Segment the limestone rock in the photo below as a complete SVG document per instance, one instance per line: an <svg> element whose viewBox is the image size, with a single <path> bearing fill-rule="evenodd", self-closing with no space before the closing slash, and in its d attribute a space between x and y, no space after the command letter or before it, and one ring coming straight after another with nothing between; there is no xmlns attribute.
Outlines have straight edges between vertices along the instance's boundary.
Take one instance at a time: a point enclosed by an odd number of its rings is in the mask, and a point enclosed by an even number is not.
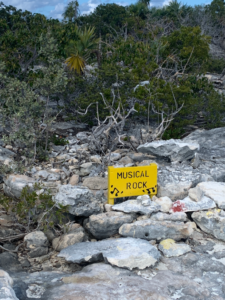
<svg viewBox="0 0 225 300"><path fill-rule="evenodd" d="M36 231L28 234L24 237L24 241L26 242L26 247L31 250L32 250L39 247L47 247L48 245L48 240L45 234L41 231Z"/></svg>
<svg viewBox="0 0 225 300"><path fill-rule="evenodd" d="M206 196L210 198L216 203L219 208L224 209L225 209L225 183L223 182L202 182L197 185L197 186L205 195Z"/></svg>
<svg viewBox="0 0 225 300"><path fill-rule="evenodd" d="M131 214L127 214L120 212L111 211L109 212L90 216L89 219L89 229L93 236L98 239L102 239L107 238L117 233L119 229L122 225L126 223L130 223L134 220L135 216Z"/></svg>
<svg viewBox="0 0 225 300"><path fill-rule="evenodd" d="M192 143L198 143L200 146L200 150L197 152L199 153L201 158L208 159L212 159L216 158L225 157L225 132L224 127L220 128L217 128L209 130L200 129L193 132L189 135L183 139L183 142Z"/></svg>
<svg viewBox="0 0 225 300"><path fill-rule="evenodd" d="M77 185L79 182L79 175L75 174L71 176L73 177L70 178L69 184L73 186Z"/></svg>
<svg viewBox="0 0 225 300"><path fill-rule="evenodd" d="M183 212L194 211L207 210L213 208L217 207L216 206L215 202L211 199L205 196L204 196L201 201L197 202L193 201L188 197L182 200L179 200L173 203L171 210L171 212Z"/></svg>
<svg viewBox="0 0 225 300"><path fill-rule="evenodd" d="M167 158L168 158L172 161L181 161L179 162L193 158L195 154L195 152L199 150L199 143L187 142L186 143L181 140L176 140L172 139L170 140L165 140L155 141L141 145L137 148L139 152L151 154L162 157Z"/></svg>
<svg viewBox="0 0 225 300"><path fill-rule="evenodd" d="M36 248L31 250L28 254L28 255L30 258L34 258L42 256L48 254L48 247L38 247Z"/></svg>
<svg viewBox="0 0 225 300"><path fill-rule="evenodd" d="M101 212L101 208L100 201L95 200L89 189L85 187L81 186L73 186L69 184L68 185L64 185L60 186L59 191L54 197L53 199L55 202L60 204L64 206L69 206L69 213L70 213L77 216L89 216L93 214L99 213Z"/></svg>
<svg viewBox="0 0 225 300"><path fill-rule="evenodd" d="M146 219L148 220L137 221L131 224L125 224L120 227L119 231L120 235L128 237L139 238L149 240L160 240L169 238L173 239L177 241L188 238L192 234L193 230L190 223L175 222L167 221L154 221L150 219Z"/></svg>
<svg viewBox="0 0 225 300"><path fill-rule="evenodd" d="M150 219L156 221L165 221L182 222L186 222L187 220L187 216L185 212L176 212L171 214L161 213L157 213L153 215L152 215Z"/></svg>
<svg viewBox="0 0 225 300"><path fill-rule="evenodd" d="M160 211L164 212L165 212L165 213L170 211L168 210L170 210L172 206L172 202L170 198L166 196L159 198L158 198L155 196L154 195L152 199L156 204L160 205Z"/></svg>
<svg viewBox="0 0 225 300"><path fill-rule="evenodd" d="M14 175L9 175L4 181L4 192L7 196L11 197L20 198L22 190L25 186L30 186L28 187L32 188L35 182L35 180L25 175L16 175L12 174Z"/></svg>
<svg viewBox="0 0 225 300"><path fill-rule="evenodd" d="M84 230L80 225L79 227L74 230L71 231L66 234L63 235L52 240L52 246L55 251L60 251L65 248L69 246L73 245L77 243L84 242L88 240L88 238Z"/></svg>
<svg viewBox="0 0 225 300"><path fill-rule="evenodd" d="M213 210L205 211L195 212L191 215L195 223L205 232L212 235L216 238L220 240L225 241L225 216L224 212L219 209L215 209Z"/></svg>
<svg viewBox="0 0 225 300"><path fill-rule="evenodd" d="M10 277L8 273L2 270L0 270L0 299L4 300L19 300L16 296L14 290L12 289L13 281L11 277Z"/></svg>
<svg viewBox="0 0 225 300"><path fill-rule="evenodd" d="M1 146L0 147L0 162L2 162L2 163L7 160L10 161L12 161L13 158L16 154L10 150Z"/></svg>
<svg viewBox="0 0 225 300"><path fill-rule="evenodd" d="M142 200L142 198L141 198L134 200L128 200L122 203L114 205L112 208L112 210L125 212L126 213L137 213L145 215L149 215L160 210L160 206L156 204L149 199L148 199L146 203L146 200Z"/></svg>
<svg viewBox="0 0 225 300"><path fill-rule="evenodd" d="M88 177L84 179L83 184L85 186L92 190L99 190L103 189L104 190L108 188L108 180L107 178L99 177Z"/></svg>
<svg viewBox="0 0 225 300"><path fill-rule="evenodd" d="M98 242L80 243L70 246L67 248L62 250L58 256L66 259L66 261L76 263L93 262L100 261L103 257L105 261L112 265L117 266L122 268L126 268L131 270L135 268L141 269L145 269L146 267L153 266L160 259L160 254L157 249L148 242L140 239L126 238L118 238L120 239L106 240Z"/></svg>
<svg viewBox="0 0 225 300"><path fill-rule="evenodd" d="M192 182L178 182L180 183L175 182L173 183L169 183L165 185L159 184L158 185L158 190L157 197L159 197L159 198L167 196L168 197L173 201L180 199L182 199L188 195L188 191L191 187L192 186Z"/></svg>
<svg viewBox="0 0 225 300"><path fill-rule="evenodd" d="M197 202L202 200L203 196L204 196L204 192L197 186L195 188L191 188L188 193L188 195L191 199L192 200Z"/></svg>
<svg viewBox="0 0 225 300"><path fill-rule="evenodd" d="M2 252L4 253L0 253L0 269L2 269L9 272L17 272L22 271L22 267L20 263L16 254L8 252Z"/></svg>
<svg viewBox="0 0 225 300"><path fill-rule="evenodd" d="M165 257L169 257L180 256L191 251L191 249L189 245L182 243L177 244L174 240L170 239L166 239L166 240L161 241L158 248L162 252Z"/></svg>
<svg viewBox="0 0 225 300"><path fill-rule="evenodd" d="M107 154L105 157L108 159L110 159L110 161L116 161L120 159L121 158L121 154L119 153L118 153L112 152L114 153Z"/></svg>

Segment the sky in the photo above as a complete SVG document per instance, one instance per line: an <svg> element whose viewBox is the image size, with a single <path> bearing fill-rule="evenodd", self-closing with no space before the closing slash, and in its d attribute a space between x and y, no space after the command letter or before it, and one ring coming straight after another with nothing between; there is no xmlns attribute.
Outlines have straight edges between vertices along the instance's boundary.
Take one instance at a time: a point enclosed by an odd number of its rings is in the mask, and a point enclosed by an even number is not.
<svg viewBox="0 0 225 300"><path fill-rule="evenodd" d="M33 13L39 13L43 14L47 17L62 19L62 14L68 2L72 0L1 0L6 6L11 5L19 9L31 11ZM78 0L80 10L82 14L86 14L91 12L100 4L114 3L125 6L138 1L134 0L117 0L119 1L113 0ZM185 2L181 0L182 3L194 6L198 4L207 4L212 1L206 0L186 0ZM151 6L160 6L168 4L170 0L151 0Z"/></svg>

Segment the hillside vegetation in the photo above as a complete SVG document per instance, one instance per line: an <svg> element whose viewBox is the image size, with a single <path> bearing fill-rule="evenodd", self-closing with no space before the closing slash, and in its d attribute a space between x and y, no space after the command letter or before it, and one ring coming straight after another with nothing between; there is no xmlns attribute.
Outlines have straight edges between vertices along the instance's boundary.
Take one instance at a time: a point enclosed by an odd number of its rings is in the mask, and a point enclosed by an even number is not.
<svg viewBox="0 0 225 300"><path fill-rule="evenodd" d="M122 136L125 141L130 137L123 134L127 119L133 124L142 124L147 129L146 142L159 138L178 138L183 136L188 128L195 127L200 117L203 121L201 126L207 129L224 126L225 96L217 92L209 81L203 75L207 72L220 73L222 78L225 72L225 61L221 53L225 53L225 0L213 0L210 5L192 7L173 1L168 5L160 8L150 7L149 1L141 0L136 3L126 7L115 4L101 4L90 15L80 15L78 1L73 1L68 4L61 21L54 19L47 19L44 15L18 10L14 7L0 3L0 99L1 123L5 142L23 148L26 156L32 159L46 159L49 142L55 138L51 133L51 125L56 119L72 120L78 123L87 123L90 127L95 126L96 136L103 135L108 138L108 134L114 130L120 141ZM57 113L50 110L52 103L57 105ZM155 123L157 127L153 134L150 128ZM221 49L219 53L211 49Z"/></svg>

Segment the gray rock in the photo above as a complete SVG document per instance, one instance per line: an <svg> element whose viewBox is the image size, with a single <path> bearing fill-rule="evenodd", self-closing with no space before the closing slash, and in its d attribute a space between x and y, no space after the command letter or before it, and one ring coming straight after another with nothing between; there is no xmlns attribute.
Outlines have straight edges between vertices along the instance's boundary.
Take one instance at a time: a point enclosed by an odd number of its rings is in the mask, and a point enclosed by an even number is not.
<svg viewBox="0 0 225 300"><path fill-rule="evenodd" d="M201 162L200 158L198 153L195 153L195 155L193 159L192 160L191 164L194 169L198 168L200 166Z"/></svg>
<svg viewBox="0 0 225 300"><path fill-rule="evenodd" d="M60 251L65 248L69 246L73 245L77 243L84 242L88 240L88 238L84 230L81 226L78 226L78 227L71 231L66 234L63 235L52 240L52 246L55 251Z"/></svg>
<svg viewBox="0 0 225 300"><path fill-rule="evenodd" d="M119 211L127 213L137 213L145 215L150 215L154 212L156 212L160 210L160 206L157 204L156 204L150 200L146 201L141 199L138 199L134 200L128 200L122 203L114 205L112 208L112 210Z"/></svg>
<svg viewBox="0 0 225 300"><path fill-rule="evenodd" d="M16 296L14 290L12 289L13 281L11 277L10 277L8 273L2 270L0 270L0 299L3 300L19 300Z"/></svg>
<svg viewBox="0 0 225 300"><path fill-rule="evenodd" d="M103 257L104 260L112 265L132 270L133 268L143 269L149 266L153 266L159 260L160 256L159 252L156 248L146 241L140 239L126 238L118 238L120 239L106 240L98 242L82 243L76 244L62 250L58 256L66 259L66 261L76 263L94 262L102 260Z"/></svg>
<svg viewBox="0 0 225 300"><path fill-rule="evenodd" d="M131 214L130 215L122 213L123 212L115 212L111 211L109 212L90 216L89 219L89 224L88 226L90 231L94 237L98 239L102 239L107 238L117 233L119 229L123 224L127 223L131 223L134 219L135 216Z"/></svg>
<svg viewBox="0 0 225 300"><path fill-rule="evenodd" d="M195 188L191 188L188 193L189 198L191 198L191 200L196 201L196 202L201 201L204 195L204 193L197 185Z"/></svg>
<svg viewBox="0 0 225 300"><path fill-rule="evenodd" d="M175 182L164 185L158 184L158 188L157 197L159 197L159 198L167 196L168 197L173 201L177 200L178 199L182 199L188 195L188 191L191 187L192 186L192 182L182 182L176 183L178 182Z"/></svg>
<svg viewBox="0 0 225 300"><path fill-rule="evenodd" d="M160 211L164 212L165 212L165 213L170 211L168 210L170 210L172 206L172 202L170 198L166 196L159 198L158 198L155 196L153 196L152 199L156 204L160 205Z"/></svg>
<svg viewBox="0 0 225 300"><path fill-rule="evenodd" d="M202 182L197 185L197 189L198 187L201 191L203 193L208 197L212 199L217 205L219 208L224 209L225 209L225 183L221 182Z"/></svg>
<svg viewBox="0 0 225 300"><path fill-rule="evenodd" d="M47 254L48 252L48 247L38 247L32 250L28 253L28 256L31 258L39 257Z"/></svg>
<svg viewBox="0 0 225 300"><path fill-rule="evenodd" d="M191 215L194 221L203 231L212 235L216 238L220 240L225 241L225 216L220 209L216 209L209 211L205 211L195 212Z"/></svg>
<svg viewBox="0 0 225 300"><path fill-rule="evenodd" d="M194 211L207 210L213 208L217 207L216 206L215 202L211 199L205 196L198 202L193 201L188 197L182 200L179 200L173 203L171 210L171 212L185 212Z"/></svg>
<svg viewBox="0 0 225 300"><path fill-rule="evenodd" d="M32 190L33 184L34 186L35 181L34 179L29 177L25 175L16 175L12 174L14 175L9 175L4 181L4 186L3 186L5 194L10 197L14 197L19 199L21 195L22 190L25 186L29 186Z"/></svg>
<svg viewBox="0 0 225 300"><path fill-rule="evenodd" d="M217 128L209 130L197 130L193 132L182 140L185 142L189 143L197 143L201 146L198 152L201 158L208 159L224 158L225 156L225 128L223 127L221 128Z"/></svg>
<svg viewBox="0 0 225 300"><path fill-rule="evenodd" d="M190 223L175 222L167 221L154 221L150 219L145 220L137 221L131 224L125 224L120 227L119 231L120 235L128 237L139 238L149 240L160 240L170 238L178 241L182 239L187 239L191 235L193 231L192 227Z"/></svg>
<svg viewBox="0 0 225 300"><path fill-rule="evenodd" d="M82 142L83 143L87 143L89 140L90 133L88 132L79 132L78 134L77 132L76 138Z"/></svg>
<svg viewBox="0 0 225 300"><path fill-rule="evenodd" d="M115 152L108 154L104 157L111 160L109 161L116 161L120 159L121 158L121 154L120 153L116 153Z"/></svg>
<svg viewBox="0 0 225 300"><path fill-rule="evenodd" d="M28 234L24 237L24 241L26 242L26 247L31 250L32 250L39 247L47 247L48 245L48 240L45 234L41 231L36 231Z"/></svg>
<svg viewBox="0 0 225 300"><path fill-rule="evenodd" d="M80 186L73 186L69 184L67 185L63 185L59 188L59 192L55 195L53 199L55 202L64 206L68 206L69 208L69 213L70 213L77 216L89 216L93 214L96 214L101 212L101 208L100 201L97 201L93 196L88 188Z"/></svg>
<svg viewBox="0 0 225 300"><path fill-rule="evenodd" d="M190 159L194 157L196 151L200 149L198 143L188 142L186 142L186 143L181 140L176 140L170 139L172 140L166 140L156 141L149 143L148 143L141 145L137 148L139 152L151 154L162 157L168 158L172 161L184 161Z"/></svg>
<svg viewBox="0 0 225 300"><path fill-rule="evenodd" d="M0 254L0 269L2 269L8 272L8 271L17 272L22 271L22 267L21 264L20 264L16 254L8 252L4 252Z"/></svg>
<svg viewBox="0 0 225 300"><path fill-rule="evenodd" d="M157 213L151 216L150 219L156 221L166 221L181 222L185 222L187 221L187 217L186 213L182 212L176 212L171 214L161 213Z"/></svg>
<svg viewBox="0 0 225 300"><path fill-rule="evenodd" d="M153 156L141 153L132 153L127 155L135 162L139 162L139 163L145 160L150 160L155 158L155 156Z"/></svg>
<svg viewBox="0 0 225 300"><path fill-rule="evenodd" d="M108 188L108 180L107 178L99 177L87 177L89 178L85 178L83 182L83 185L87 187L92 190L99 190L103 189L104 190Z"/></svg>
<svg viewBox="0 0 225 300"><path fill-rule="evenodd" d="M177 244L174 240L170 239L166 239L166 240L161 241L158 248L163 254L165 257L169 257L180 256L191 251L191 247L189 245L182 243Z"/></svg>

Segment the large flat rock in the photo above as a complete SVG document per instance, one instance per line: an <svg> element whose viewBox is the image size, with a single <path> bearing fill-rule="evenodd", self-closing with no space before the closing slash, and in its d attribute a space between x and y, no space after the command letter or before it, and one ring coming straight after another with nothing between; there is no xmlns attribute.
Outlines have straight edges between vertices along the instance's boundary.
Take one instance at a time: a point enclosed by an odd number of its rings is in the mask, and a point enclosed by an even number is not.
<svg viewBox="0 0 225 300"><path fill-rule="evenodd" d="M136 200L128 200L122 203L114 205L112 208L112 210L119 211L127 213L138 213L144 215L150 215L154 212L156 212L160 210L161 206L153 202L149 199L150 200L144 200L138 199Z"/></svg>
<svg viewBox="0 0 225 300"><path fill-rule="evenodd" d="M121 238L117 239L111 239L97 242L93 242L79 243L68 247L62 250L58 256L67 259L65 261L82 264L80 263L95 262L104 260L112 265L132 270L133 268L144 269L147 267L152 266L159 260L160 254L158 250L148 242L144 240L131 238Z"/></svg>
<svg viewBox="0 0 225 300"><path fill-rule="evenodd" d="M139 152L150 154L165 158L169 158L172 161L178 161L180 162L193 158L195 154L195 152L199 150L199 144L196 142L184 142L181 140L177 140L171 139L169 140L164 140L156 141L149 143L148 143L141 145L137 148Z"/></svg>
<svg viewBox="0 0 225 300"><path fill-rule="evenodd" d="M191 251L191 247L189 245L182 243L177 243L173 240L171 239L167 239L162 241L161 241L159 245L159 249L163 254L166 257L174 257L183 255Z"/></svg>
<svg viewBox="0 0 225 300"><path fill-rule="evenodd" d="M156 221L149 219L138 221L131 224L125 224L120 227L119 232L122 236L145 239L148 240L160 240L169 238L173 239L177 241L188 238L192 234L193 230L190 223L177 222L165 221Z"/></svg>
<svg viewBox="0 0 225 300"><path fill-rule="evenodd" d="M14 175L9 175L4 181L4 186L3 186L5 194L10 197L14 197L19 199L22 191L25 186L29 186L31 189L36 181L32 178L25 175L20 175L12 174Z"/></svg>
<svg viewBox="0 0 225 300"><path fill-rule="evenodd" d="M214 201L210 198L205 196L203 196L201 200L201 201L196 202L191 199L190 197L186 197L185 199L174 202L171 209L171 212L186 212L206 210L211 209L216 207L216 205Z"/></svg>

